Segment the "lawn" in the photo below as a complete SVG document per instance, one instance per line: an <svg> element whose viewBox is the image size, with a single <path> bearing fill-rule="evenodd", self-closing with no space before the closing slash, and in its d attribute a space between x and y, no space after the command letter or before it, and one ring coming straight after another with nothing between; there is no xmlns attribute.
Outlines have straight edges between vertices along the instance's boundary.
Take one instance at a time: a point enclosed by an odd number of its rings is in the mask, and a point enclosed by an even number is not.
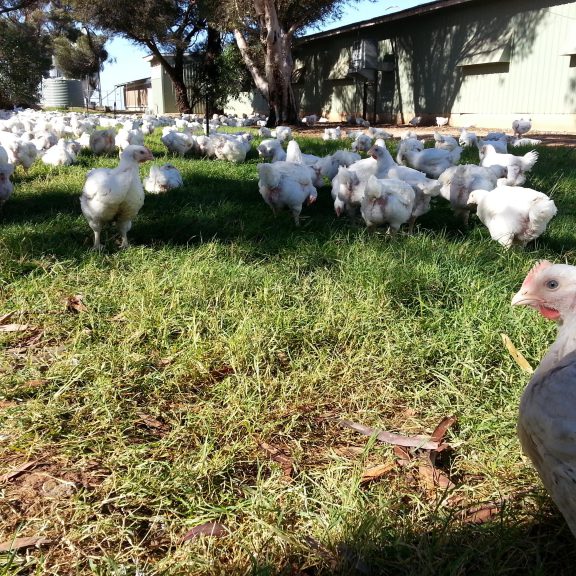
<svg viewBox="0 0 576 576"><path fill-rule="evenodd" d="M146 139L158 163L171 162L180 169L186 186L165 195L149 195L129 235L131 249L119 251L113 229L103 234L104 252L91 252L92 233L80 211L79 194L89 168L116 165L118 159L82 153L78 165L51 169L37 161L27 174L18 167L14 194L0 215L0 324L20 324L20 330L0 332L0 543L32 537L15 551L0 552L0 574L212 575L335 574L444 575L573 574L576 556L573 537L519 447L515 429L519 396L529 378L502 343L504 333L534 367L555 337L555 326L531 310L512 308L509 303L530 267L540 258L576 264L576 148L539 147L539 159L526 185L550 194L559 208L546 233L526 249L505 251L475 218L470 229L462 232L442 198L418 221L416 234L391 238L334 215L329 187L320 188L317 204L305 208L300 229L286 212L275 218L258 193L255 147L244 164L168 156L156 133ZM403 435L429 435L447 415L456 418L445 434L446 450L399 449L341 425L344 420ZM327 154L341 143L301 138L303 152ZM474 151L466 151L462 161L478 162ZM372 481L364 474L379 465Z"/></svg>

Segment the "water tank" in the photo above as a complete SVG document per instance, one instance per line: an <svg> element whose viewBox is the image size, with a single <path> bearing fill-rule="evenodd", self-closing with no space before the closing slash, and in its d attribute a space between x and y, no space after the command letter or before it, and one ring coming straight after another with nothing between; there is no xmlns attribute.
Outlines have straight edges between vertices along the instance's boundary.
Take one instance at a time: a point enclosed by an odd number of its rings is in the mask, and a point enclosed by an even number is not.
<svg viewBox="0 0 576 576"><path fill-rule="evenodd" d="M43 80L43 105L46 107L64 108L69 107L84 107L84 102L82 84L80 80L74 80L59 78L49 78Z"/></svg>

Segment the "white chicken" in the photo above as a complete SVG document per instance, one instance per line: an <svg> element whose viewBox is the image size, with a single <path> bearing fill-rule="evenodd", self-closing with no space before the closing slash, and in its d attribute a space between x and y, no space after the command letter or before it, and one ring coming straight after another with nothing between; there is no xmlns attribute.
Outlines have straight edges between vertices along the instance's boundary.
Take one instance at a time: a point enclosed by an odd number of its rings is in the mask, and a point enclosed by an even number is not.
<svg viewBox="0 0 576 576"><path fill-rule="evenodd" d="M465 147L476 146L478 141L477 135L473 132L468 131L466 127L461 129L461 133L459 137L459 142L460 146Z"/></svg>
<svg viewBox="0 0 576 576"><path fill-rule="evenodd" d="M340 126L339 126L335 128L325 128L324 130L323 137L322 135L323 140L340 140L342 133Z"/></svg>
<svg viewBox="0 0 576 576"><path fill-rule="evenodd" d="M114 128L110 128L103 130L97 130L91 133L89 139L89 147L94 154L103 154L114 153L116 146L115 142L116 132Z"/></svg>
<svg viewBox="0 0 576 576"><path fill-rule="evenodd" d="M181 175L177 168L171 164L167 163L160 166L151 166L149 176L143 180L144 188L147 192L157 194L166 192L172 189L177 188L183 185L183 180Z"/></svg>
<svg viewBox="0 0 576 576"><path fill-rule="evenodd" d="M287 141L292 139L292 131L290 127L286 126L277 126L276 129L271 132L271 137L276 138L282 142Z"/></svg>
<svg viewBox="0 0 576 576"><path fill-rule="evenodd" d="M123 128L118 131L115 137L115 144L121 151L125 149L128 145L144 145L144 133L138 128Z"/></svg>
<svg viewBox="0 0 576 576"><path fill-rule="evenodd" d="M451 151L434 148L429 148L421 150L410 150L408 144L411 140L401 140L397 158L399 164L407 165L426 174L430 178L437 179L444 170L458 163L462 152L462 148L458 147Z"/></svg>
<svg viewBox="0 0 576 576"><path fill-rule="evenodd" d="M459 147L459 141L451 135L444 135L436 131L435 133L434 131L435 148L451 151Z"/></svg>
<svg viewBox="0 0 576 576"><path fill-rule="evenodd" d="M439 127L443 126L448 125L449 121L449 118L447 117L436 117L436 125Z"/></svg>
<svg viewBox="0 0 576 576"><path fill-rule="evenodd" d="M132 221L137 215L144 202L144 192L139 173L139 163L154 159L149 149L143 146L130 145L120 154L120 163L115 169L99 168L91 170L87 176L80 199L81 209L94 233L94 249L99 251L102 247L100 236L103 225L109 222L115 222L122 236L121 249L129 246L127 234L131 227Z"/></svg>
<svg viewBox="0 0 576 576"><path fill-rule="evenodd" d="M489 145L493 147L496 152L505 154L508 153L508 142L507 138L501 139L477 138L476 145L479 151L480 159L482 158L481 150L484 146Z"/></svg>
<svg viewBox="0 0 576 576"><path fill-rule="evenodd" d="M497 182L497 178L493 171L488 168L483 167L472 164L464 164L448 168L442 173L438 179L440 186L440 195L449 202L455 215L461 222L465 228L468 224L471 208L468 204L468 200L470 193L474 190L480 189L492 191L496 186Z"/></svg>
<svg viewBox="0 0 576 576"><path fill-rule="evenodd" d="M542 139L524 138L513 138L509 141L509 145L513 147L534 146L538 145L542 143Z"/></svg>
<svg viewBox="0 0 576 576"><path fill-rule="evenodd" d="M380 138L384 140L390 139L393 138L393 135L383 129L375 127L371 127L367 128L366 133L372 138L376 139Z"/></svg>
<svg viewBox="0 0 576 576"><path fill-rule="evenodd" d="M215 138L214 154L219 159L231 162L240 163L245 160L247 153L250 148L250 143L236 138L229 138L222 136L220 136Z"/></svg>
<svg viewBox="0 0 576 576"><path fill-rule="evenodd" d="M282 161L286 160L286 153L282 146L282 142L276 138L272 138L263 140L257 148L258 154L264 159L269 159L273 162Z"/></svg>
<svg viewBox="0 0 576 576"><path fill-rule="evenodd" d="M258 185L261 196L270 207L274 215L279 211L285 208L291 211L296 227L300 225L300 216L303 205L315 202L317 195L316 188L312 185L312 181L308 170L303 170L299 165L286 162L257 164L257 168L259 175Z"/></svg>
<svg viewBox="0 0 576 576"><path fill-rule="evenodd" d="M378 179L372 175L366 184L365 192L361 202L361 214L368 228L378 226L389 225L391 235L395 235L402 225L410 220L412 215L415 196L413 188L408 184L400 180L392 179Z"/></svg>
<svg viewBox="0 0 576 576"><path fill-rule="evenodd" d="M528 119L521 118L519 119L515 119L512 124L512 128L515 136L519 138L524 134L530 131L532 127L530 118Z"/></svg>
<svg viewBox="0 0 576 576"><path fill-rule="evenodd" d="M3 132L0 131L0 143L8 156L8 162L14 165L14 167L21 165L26 172L36 160L38 153L37 149L32 141L25 141L13 133Z"/></svg>
<svg viewBox="0 0 576 576"><path fill-rule="evenodd" d="M554 203L546 194L531 189L514 186L497 186L493 191L475 190L470 193L467 204L477 205L477 215L481 222L488 228L491 238L506 248L510 248L514 243L524 247L529 242L539 237L546 229L549 222L557 213L557 209Z"/></svg>
<svg viewBox="0 0 576 576"><path fill-rule="evenodd" d="M195 144L194 136L187 133L175 131L169 131L161 137L161 141L169 151L182 157L188 152L194 148Z"/></svg>
<svg viewBox="0 0 576 576"><path fill-rule="evenodd" d="M526 178L526 173L532 169L538 158L538 152L534 150L528 152L522 156L518 156L511 154L504 154L496 152L493 146L489 145L484 145L480 149L481 166L488 167L492 169L498 177L504 177L506 186L519 186L525 182Z"/></svg>
<svg viewBox="0 0 576 576"><path fill-rule="evenodd" d="M351 145L351 150L354 152L368 152L372 145L372 139L369 135L365 134L359 134L356 138Z"/></svg>
<svg viewBox="0 0 576 576"><path fill-rule="evenodd" d="M9 159L8 154L6 150L3 146L0 146L0 164L5 164L9 163Z"/></svg>
<svg viewBox="0 0 576 576"><path fill-rule="evenodd" d="M307 166L313 170L314 174L313 181L313 185L317 188L324 185L323 175L323 171L329 174L333 172L332 159L325 160L319 156L302 153L299 145L295 140L291 140L288 144L286 152L286 161Z"/></svg>
<svg viewBox="0 0 576 576"><path fill-rule="evenodd" d="M333 178L331 194L334 202L334 208L335 212L338 217L345 211L350 219L354 220L356 216L357 211L360 207L367 181L362 181L357 173L345 167L339 167L337 175Z"/></svg>
<svg viewBox="0 0 576 576"><path fill-rule="evenodd" d="M14 171L14 165L10 163L0 163L0 210L3 205L10 197L13 192L13 184L10 179L10 178Z"/></svg>
<svg viewBox="0 0 576 576"><path fill-rule="evenodd" d="M576 538L576 500L573 495L576 482L576 422L573 409L576 404L576 389L574 385L576 378L576 267L564 264L553 264L547 261L541 261L534 266L526 277L520 289L513 298L511 304L533 307L546 318L557 322L558 328L557 337L537 367L523 393L520 401L517 431L523 451L531 460L547 490L568 524L572 533Z"/></svg>
<svg viewBox="0 0 576 576"><path fill-rule="evenodd" d="M438 180L428 178L424 173L408 167L402 166L398 166L390 169L387 174L388 178L401 180L412 186L415 195L413 207L411 216L408 222L408 233L412 233L416 219L426 213L430 211L431 198L439 195L440 191L440 185Z"/></svg>
<svg viewBox="0 0 576 576"><path fill-rule="evenodd" d="M57 144L45 151L41 158L42 162L48 165L55 166L68 166L72 164L76 161L76 154L72 153L68 146L66 139L59 139Z"/></svg>

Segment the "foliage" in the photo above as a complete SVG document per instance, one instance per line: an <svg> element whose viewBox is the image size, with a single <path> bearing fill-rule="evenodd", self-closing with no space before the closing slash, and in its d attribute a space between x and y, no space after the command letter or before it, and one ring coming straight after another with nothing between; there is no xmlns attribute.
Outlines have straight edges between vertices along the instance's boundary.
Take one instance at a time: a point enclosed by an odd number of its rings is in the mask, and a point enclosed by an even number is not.
<svg viewBox="0 0 576 576"><path fill-rule="evenodd" d="M38 103L40 96L41 79L48 71L51 64L49 36L22 22L13 21L8 19L0 19L0 107L25 106L31 106Z"/></svg>
<svg viewBox="0 0 576 576"><path fill-rule="evenodd" d="M104 63L108 58L108 54L104 46L108 38L105 36L98 36L91 34L80 34L73 43L65 36L58 36L54 41L54 53L56 65L63 73L68 78L81 80L96 74L103 69Z"/></svg>
<svg viewBox="0 0 576 576"><path fill-rule="evenodd" d="M205 31L206 23L201 13L200 3L183 0L144 0L138 3L137 10L131 0L74 0L75 13L78 20L113 34L119 34L148 49L163 65L174 85L177 104L181 112L189 112L191 107L188 98L184 78L185 54L201 41L201 32Z"/></svg>

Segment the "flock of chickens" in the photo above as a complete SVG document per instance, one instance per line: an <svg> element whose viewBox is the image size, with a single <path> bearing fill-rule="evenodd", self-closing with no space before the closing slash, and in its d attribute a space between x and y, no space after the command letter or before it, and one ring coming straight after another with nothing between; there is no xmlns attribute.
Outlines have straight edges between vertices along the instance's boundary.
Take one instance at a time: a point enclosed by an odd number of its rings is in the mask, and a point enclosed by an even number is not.
<svg viewBox="0 0 576 576"><path fill-rule="evenodd" d="M539 154L534 150L522 155L510 154L507 147L540 143L523 135L532 128L529 120L514 121L513 137L501 132L489 133L484 140L463 128L459 138L435 132L435 148L428 148L410 129L401 136L394 159L385 144L391 135L362 121L356 130L345 131L338 127L324 129L324 140L341 140L343 148L332 154L322 157L302 152L289 127L281 126L272 131L265 127L263 119L214 117L207 131L192 115L174 119L147 115L137 119L125 119L117 131L115 118L99 117L95 120L79 114L53 114L24 111L0 119L0 206L14 191L10 177L19 163L26 171L37 159L51 166L67 166L75 162L80 149L86 148L96 155L120 152L120 163L115 169L99 168L88 172L81 197L82 211L94 233L94 249L101 249L100 234L104 223L115 222L122 237L122 247L128 246L127 232L144 203L145 192L160 193L184 185L179 171L171 164L153 165L144 181L140 180L138 164L154 158L144 144L145 136L161 128L161 140L169 152L183 157L188 154L242 163L252 147L253 134L249 132L226 133L218 131L222 123L258 127L262 140L256 150L264 162L257 165L259 192L275 214L287 208L298 226L303 208L316 200L320 188L330 183L335 215L345 214L354 221L360 216L368 228L387 227L393 235L405 224L411 233L417 218L430 210L432 198L439 196L448 201L457 216L466 227L471 212L475 211L494 239L504 246L524 245L541 235L556 212L555 203L542 192L522 187ZM465 146L477 146L480 164L459 164L462 151Z"/></svg>
<svg viewBox="0 0 576 576"><path fill-rule="evenodd" d="M522 137L531 127L530 121L520 120L513 123L514 136L499 132L489 133L484 140L463 128L459 138L435 132L435 148L426 148L413 132L407 130L400 139L395 159L387 149L386 140L392 136L380 129L370 127L366 130L350 131L344 137L353 138L350 148L322 158L302 153L295 140L290 140L285 151L282 142L292 136L285 131L273 138L263 140L257 150L272 165L258 164L260 194L275 213L284 208L289 210L298 226L302 208L316 199L317 189L329 180L336 215L346 214L353 220L360 215L369 228L387 226L393 235L406 223L411 233L417 218L431 209L431 198L440 196L447 200L463 225L467 225L470 213L474 211L489 230L491 237L507 248L515 244L523 246L541 235L556 212L556 205L544 193L522 186L539 156L534 149L521 156L509 153L508 146L536 145L541 141ZM464 146L477 146L480 164L458 164ZM325 140L339 140L345 135L340 128L325 128ZM360 158L361 151L367 152L368 158Z"/></svg>
<svg viewBox="0 0 576 576"><path fill-rule="evenodd" d="M288 208L298 226L303 206L315 202L319 188L330 182L335 213L357 219L359 214L368 227L387 226L393 235L405 224L411 232L417 218L429 210L432 197L440 196L446 200L465 226L473 208L494 239L507 248L514 244L524 245L542 234L557 211L554 203L545 193L521 186L539 158L536 150L519 155L508 153L508 146L539 144L523 135L531 129L531 121L522 119L513 123L514 134L490 133L484 140L463 128L458 139L435 132L435 148L428 148L408 129L398 143L396 158L391 155L385 142L392 137L383 130L361 124L362 130L344 132L340 127L324 129L325 140L349 139L350 147L324 157L302 153L288 126L269 131L261 120L252 120L264 138L256 150L264 161L257 166L259 192L274 213ZM117 168L96 168L87 174L80 199L81 209L94 235L94 249L100 250L102 226L114 222L122 237L121 248L128 247L127 234L145 199L145 192L160 193L184 185L179 171L170 164L152 167L142 183L138 164L154 159L143 138L162 126L162 141L169 151L182 156L190 152L241 163L251 148L251 133L221 134L215 121L206 135L194 118L160 119L148 115L137 121L127 120L118 132L115 127L116 120L101 117L96 121L80 115L42 114L28 110L22 113L4 113L0 120L0 207L14 191L11 177L18 164L26 171L38 158L47 165L66 166L75 162L78 153L84 146L96 154L121 152ZM543 482L576 536L576 430L574 420L576 365L576 267L540 262L531 270L511 304L534 306L545 317L559 322L559 335L533 376L522 396L518 429L521 444L541 476ZM459 164L462 148L476 145L480 164Z"/></svg>

